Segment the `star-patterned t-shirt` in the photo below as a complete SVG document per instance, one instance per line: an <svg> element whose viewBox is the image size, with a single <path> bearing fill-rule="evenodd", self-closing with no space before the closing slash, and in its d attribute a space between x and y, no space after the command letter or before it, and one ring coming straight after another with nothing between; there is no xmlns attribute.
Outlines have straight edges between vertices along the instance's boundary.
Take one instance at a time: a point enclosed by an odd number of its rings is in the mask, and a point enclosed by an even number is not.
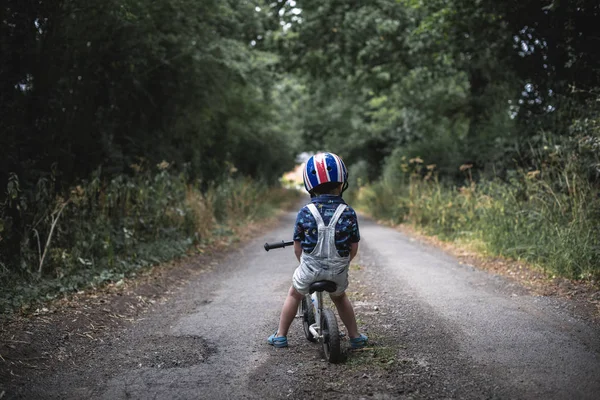
<svg viewBox="0 0 600 400"><path fill-rule="evenodd" d="M354 210L349 205L341 215L336 225L335 237L336 247L340 256L347 257L350 253L350 248L352 243L356 243L360 241L360 237L357 216ZM313 251L316 245L318 238L317 222L306 205L298 213L296 220L293 238L294 241L300 241L303 251L309 253ZM311 199L311 201L317 208L320 213L325 225L328 225L339 204L346 204L341 196L333 195L321 195Z"/></svg>

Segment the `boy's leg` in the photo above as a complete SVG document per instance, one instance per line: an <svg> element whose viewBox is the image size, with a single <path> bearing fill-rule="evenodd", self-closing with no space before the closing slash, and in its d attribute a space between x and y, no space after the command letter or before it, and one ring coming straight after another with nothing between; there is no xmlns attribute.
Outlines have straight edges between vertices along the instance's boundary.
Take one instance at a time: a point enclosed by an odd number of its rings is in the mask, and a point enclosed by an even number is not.
<svg viewBox="0 0 600 400"><path fill-rule="evenodd" d="M303 295L296 290L292 285L289 290L288 295L285 299L280 318L278 330L276 337L287 336L288 331L290 326L294 319L297 312L298 307L302 299Z"/></svg>
<svg viewBox="0 0 600 400"><path fill-rule="evenodd" d="M336 296L330 295L331 299L335 305L338 311L339 316L346 327L347 328L349 337L352 339L359 337L358 329L353 308L351 303L345 292L340 295Z"/></svg>

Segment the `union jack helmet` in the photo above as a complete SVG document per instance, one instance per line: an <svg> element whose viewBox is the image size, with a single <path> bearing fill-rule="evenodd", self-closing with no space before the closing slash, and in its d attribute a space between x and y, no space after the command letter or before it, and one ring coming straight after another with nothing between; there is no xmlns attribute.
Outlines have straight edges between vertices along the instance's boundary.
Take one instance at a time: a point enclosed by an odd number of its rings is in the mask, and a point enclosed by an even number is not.
<svg viewBox="0 0 600 400"><path fill-rule="evenodd" d="M332 182L344 184L344 190L347 185L348 173L346 166L340 157L332 153L324 152L326 153L319 153L313 156L306 162L303 175L303 178L306 190L310 193L315 187L325 183Z"/></svg>

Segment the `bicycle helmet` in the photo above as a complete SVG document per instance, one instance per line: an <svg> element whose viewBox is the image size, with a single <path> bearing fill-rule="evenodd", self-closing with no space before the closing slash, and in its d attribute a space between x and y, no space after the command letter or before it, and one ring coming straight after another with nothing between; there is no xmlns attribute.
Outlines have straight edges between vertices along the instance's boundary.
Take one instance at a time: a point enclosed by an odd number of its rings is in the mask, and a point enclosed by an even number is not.
<svg viewBox="0 0 600 400"><path fill-rule="evenodd" d="M342 192L347 188L348 172L344 163L340 157L332 153L324 152L326 153L319 153L313 156L306 162L303 174L304 185L307 191L312 195L313 190L320 185L327 183L339 183L343 184Z"/></svg>

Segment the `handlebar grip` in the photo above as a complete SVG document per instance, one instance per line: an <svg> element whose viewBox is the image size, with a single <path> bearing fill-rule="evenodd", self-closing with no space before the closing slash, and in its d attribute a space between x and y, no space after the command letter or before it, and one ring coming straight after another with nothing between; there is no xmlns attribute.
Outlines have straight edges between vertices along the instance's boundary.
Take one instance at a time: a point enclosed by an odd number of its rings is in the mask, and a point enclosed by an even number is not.
<svg viewBox="0 0 600 400"><path fill-rule="evenodd" d="M267 251L272 250L270 249L284 248L284 247L293 245L293 241L280 241L282 242L272 243L265 243L264 248Z"/></svg>

